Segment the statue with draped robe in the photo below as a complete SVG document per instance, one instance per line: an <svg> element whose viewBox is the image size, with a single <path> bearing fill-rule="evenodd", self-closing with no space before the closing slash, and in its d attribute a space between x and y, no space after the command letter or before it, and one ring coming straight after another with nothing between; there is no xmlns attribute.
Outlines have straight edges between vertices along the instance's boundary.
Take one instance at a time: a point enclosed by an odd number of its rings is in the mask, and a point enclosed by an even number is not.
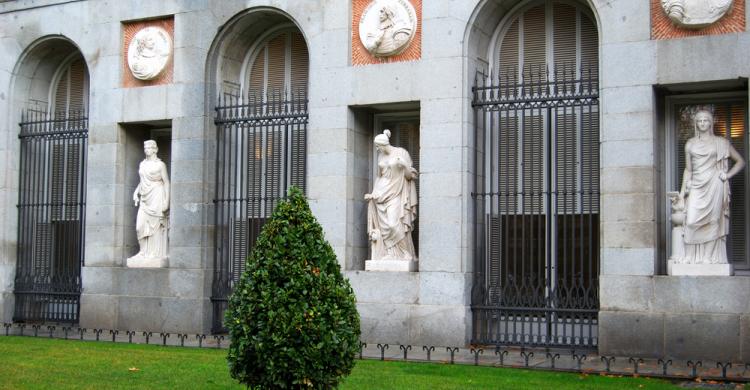
<svg viewBox="0 0 750 390"><path fill-rule="evenodd" d="M366 270L391 270L412 271L416 270L417 259L412 237L412 233L417 214L417 194L415 181L418 174L406 149L389 145L390 131L386 130L375 137L374 143L378 152L377 161L377 171L372 192L365 195L364 199L368 202L367 215L367 231L371 245L372 257L366 263ZM388 264L396 268L380 269L377 264Z"/></svg>
<svg viewBox="0 0 750 390"><path fill-rule="evenodd" d="M136 219L136 232L140 249L137 254L127 259L127 267L166 267L167 257L170 196L170 184L165 163L157 157L158 148L156 142L148 139L144 144L145 159L140 163L138 172L140 181L133 194L134 205L139 207Z"/></svg>
<svg viewBox="0 0 750 390"><path fill-rule="evenodd" d="M725 265L721 274L732 273L727 256L726 243L729 232L730 191L729 180L743 169L745 163L742 157L729 142L726 138L715 135L713 130L714 120L713 114L705 110L695 112L694 119L695 135L687 141L685 148L685 167L680 193L671 194L673 211L672 218L674 224L681 228L682 233L673 237L673 255L670 261L670 270L675 270L675 264L700 265ZM730 160L734 161L730 168ZM706 270L710 268L700 267Z"/></svg>

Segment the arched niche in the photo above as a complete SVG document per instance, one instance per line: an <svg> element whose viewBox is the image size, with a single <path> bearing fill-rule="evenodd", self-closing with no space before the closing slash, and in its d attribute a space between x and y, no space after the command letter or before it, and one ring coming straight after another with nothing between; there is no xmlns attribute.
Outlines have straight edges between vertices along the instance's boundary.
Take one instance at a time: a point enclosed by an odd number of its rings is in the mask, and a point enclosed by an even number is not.
<svg viewBox="0 0 750 390"><path fill-rule="evenodd" d="M268 8L253 8L240 13L225 24L215 39L207 61L207 117L215 120L215 126L208 124L207 129L215 129L216 137L207 137L207 144L216 140L214 146L216 158L209 169L216 172L211 183L205 182L206 190L214 193L213 213L214 229L214 269L211 295L213 331L222 331L227 298L244 269L246 259L264 223L269 219L274 207L285 195L288 188L293 185L305 190L307 151L307 96L309 61L307 44L301 29L288 15L279 10Z"/></svg>
<svg viewBox="0 0 750 390"><path fill-rule="evenodd" d="M3 211L7 218L6 240L13 249L8 251L8 263L15 272L13 286L14 305L13 321L51 321L73 323L78 321L81 272L83 256L83 232L85 224L85 171L87 143L87 122L85 113L88 102L88 71L83 55L74 43L62 36L47 36L37 40L24 51L13 70L11 82L11 103L9 107L7 131L19 136L10 136L8 168L6 172L9 178Z"/></svg>
<svg viewBox="0 0 750 390"><path fill-rule="evenodd" d="M488 72L493 58L494 44L497 38L498 29L506 27L504 22L519 12L523 8L529 6L536 1L530 0L482 0L477 6L473 12L464 35L464 53L468 61L468 68L469 74L467 86L470 91L473 84L475 73L479 70ZM599 26L596 10L590 0L570 0L570 4L578 4L590 11L595 23Z"/></svg>
<svg viewBox="0 0 750 390"><path fill-rule="evenodd" d="M77 75L73 83L80 83L80 87L74 86L77 95L76 99L81 99L80 109L84 109L87 104L88 94L88 68L79 48L67 38L60 36L51 36L39 39L31 45L22 56L15 68L13 75L13 106L11 115L17 115L23 109L48 112L53 111L59 111L61 107L57 107L60 93L60 86L64 83L70 83L70 73L71 65L75 68L74 73L81 74L80 81Z"/></svg>
<svg viewBox="0 0 750 390"><path fill-rule="evenodd" d="M281 88L291 92L303 84L306 90L309 59L307 53L307 46L304 34L291 17L282 11L270 8L256 8L247 10L237 15L227 22L215 39L210 52L207 65L208 105L214 105L220 93L236 95L246 95L257 82L257 68L262 61L257 60L264 55L264 47L275 44L281 39L285 39L284 50L299 60L304 57L304 61L297 61L291 68L285 66L286 79L295 78L304 82L283 82ZM302 78L296 77L294 73L305 74ZM262 72L269 73L270 68L266 67ZM270 88L262 88L266 91Z"/></svg>

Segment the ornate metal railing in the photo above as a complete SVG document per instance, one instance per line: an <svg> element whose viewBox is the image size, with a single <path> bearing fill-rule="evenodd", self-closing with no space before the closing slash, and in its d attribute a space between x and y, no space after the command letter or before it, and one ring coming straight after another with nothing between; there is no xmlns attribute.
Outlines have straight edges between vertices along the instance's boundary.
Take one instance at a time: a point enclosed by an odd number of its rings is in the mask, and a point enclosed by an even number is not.
<svg viewBox="0 0 750 390"><path fill-rule="evenodd" d="M599 251L599 125L598 78L592 67L584 68L562 65L552 70L542 66L503 70L498 77L478 73L473 91L476 148L475 165L475 187L472 192L475 223L474 241L475 269L472 295L473 341L478 344L591 348L597 346Z"/></svg>
<svg viewBox="0 0 750 390"><path fill-rule="evenodd" d="M83 250L85 217L86 159L87 151L88 121L85 112L68 112L51 114L37 111L27 111L22 114L20 141L17 265L14 288L15 302L14 321L48 321L74 323L78 322L81 285L81 269L84 254Z"/></svg>
<svg viewBox="0 0 750 390"><path fill-rule="evenodd" d="M735 361L711 361L698 357L690 359L678 359L670 357L605 356L586 349L518 348L497 347L417 345L361 342L358 358L394 361L435 362L451 364L476 365L548 371L625 376L642 376L682 381L693 381L750 382L750 363ZM18 323L3 323L0 336L18 336L125 343L156 344L164 346L204 348L226 348L232 341L224 335L213 335L198 333L178 333L94 328L90 329L57 324L53 325Z"/></svg>
<svg viewBox="0 0 750 390"><path fill-rule="evenodd" d="M265 222L271 215L276 204L285 197L289 187L293 185L306 190L306 170L308 108L305 90L294 93L271 93L266 95L246 96L223 95L216 108L217 146L215 217L215 242L214 273L211 298L213 309L213 332L223 332L223 314L226 309L228 297L245 268L245 262Z"/></svg>

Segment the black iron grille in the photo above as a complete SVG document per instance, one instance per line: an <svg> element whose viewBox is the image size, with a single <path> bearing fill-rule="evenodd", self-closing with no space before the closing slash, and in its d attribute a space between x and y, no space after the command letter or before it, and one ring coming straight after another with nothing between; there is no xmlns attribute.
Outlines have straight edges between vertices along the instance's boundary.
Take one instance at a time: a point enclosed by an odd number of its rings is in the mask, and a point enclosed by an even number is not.
<svg viewBox="0 0 750 390"><path fill-rule="evenodd" d="M213 315L212 332L223 332L223 314L226 309L228 297L245 268L245 262L265 222L271 215L277 203L286 196L287 189L293 185L306 191L307 125L308 121L307 98L305 90L294 93L274 93L250 97L229 95L222 97L216 109L217 147L215 217L215 257L212 293Z"/></svg>
<svg viewBox="0 0 750 390"><path fill-rule="evenodd" d="M597 331L599 256L599 126L598 77L593 71L576 72L576 65L562 65L551 71L545 66L505 69L498 78L478 73L473 93L476 145L476 178L473 196L475 216L475 276L472 295L473 343L501 345L597 347Z"/></svg>
<svg viewBox="0 0 750 390"><path fill-rule="evenodd" d="M88 122L85 112L68 112L51 114L37 111L27 111L22 114L20 145L17 266L14 291L15 297L14 321L78 323L85 220L86 156L87 150Z"/></svg>

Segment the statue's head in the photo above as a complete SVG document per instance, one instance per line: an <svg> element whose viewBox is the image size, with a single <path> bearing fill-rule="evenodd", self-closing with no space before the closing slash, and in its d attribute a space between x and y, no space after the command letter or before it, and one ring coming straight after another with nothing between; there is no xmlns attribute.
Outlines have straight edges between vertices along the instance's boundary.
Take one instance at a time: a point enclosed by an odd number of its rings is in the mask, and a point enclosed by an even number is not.
<svg viewBox="0 0 750 390"><path fill-rule="evenodd" d="M379 13L380 21L383 22L389 20L391 20L395 18L395 12L393 8L389 5L384 5L380 10L380 15Z"/></svg>
<svg viewBox="0 0 750 390"><path fill-rule="evenodd" d="M156 141L152 140L147 140L145 141L144 142L144 153L148 156L155 155L158 151L158 149Z"/></svg>
<svg viewBox="0 0 750 390"><path fill-rule="evenodd" d="M696 133L699 131L704 132L709 131L713 132L714 119L713 115L709 110L701 109L694 114L694 125Z"/></svg>
<svg viewBox="0 0 750 390"><path fill-rule="evenodd" d="M376 147L389 146L390 144L389 140L391 135L391 131L387 129L385 129L382 134L378 134L374 139L374 143Z"/></svg>

